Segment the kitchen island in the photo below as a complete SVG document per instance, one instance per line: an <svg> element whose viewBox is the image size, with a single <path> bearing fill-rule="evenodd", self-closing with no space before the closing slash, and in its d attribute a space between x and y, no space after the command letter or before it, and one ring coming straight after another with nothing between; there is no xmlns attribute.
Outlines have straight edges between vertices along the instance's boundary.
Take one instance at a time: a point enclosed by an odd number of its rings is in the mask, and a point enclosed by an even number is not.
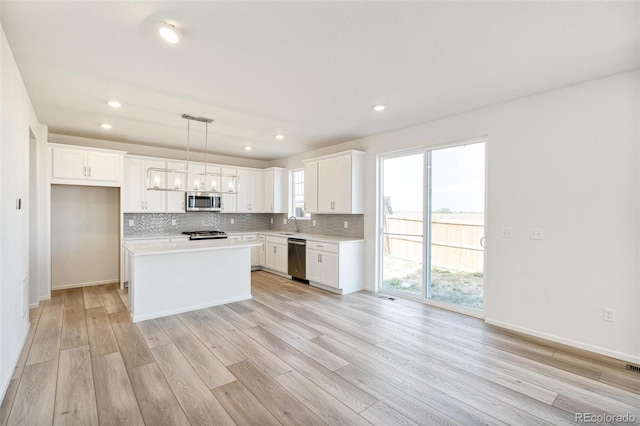
<svg viewBox="0 0 640 426"><path fill-rule="evenodd" d="M126 243L122 246L128 259L129 307L134 322L190 311L243 300L251 299L251 248L259 244L255 242L223 239L210 240L151 243Z"/></svg>

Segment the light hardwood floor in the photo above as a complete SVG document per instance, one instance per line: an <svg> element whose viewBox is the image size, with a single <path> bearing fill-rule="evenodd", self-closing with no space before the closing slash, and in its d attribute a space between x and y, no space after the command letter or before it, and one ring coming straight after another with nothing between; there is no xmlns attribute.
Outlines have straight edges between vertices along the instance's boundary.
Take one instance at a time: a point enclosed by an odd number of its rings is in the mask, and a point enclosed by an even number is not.
<svg viewBox="0 0 640 426"><path fill-rule="evenodd" d="M630 414L640 422L640 374L624 370L624 362L550 346L485 324L480 320L400 299L392 301L364 292L343 296L331 294L263 272L252 273L253 300L132 324L123 301L127 298L115 285L55 291L51 299L30 312L31 330L0 410L0 424L57 425L79 424L216 425L382 425L477 424L554 425L578 423L575 413L619 415Z"/></svg>

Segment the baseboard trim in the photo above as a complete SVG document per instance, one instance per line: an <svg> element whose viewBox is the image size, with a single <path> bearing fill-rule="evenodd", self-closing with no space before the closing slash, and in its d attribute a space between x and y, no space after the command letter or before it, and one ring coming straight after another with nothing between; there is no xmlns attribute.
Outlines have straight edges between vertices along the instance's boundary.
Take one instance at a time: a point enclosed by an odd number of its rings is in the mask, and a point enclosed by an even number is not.
<svg viewBox="0 0 640 426"><path fill-rule="evenodd" d="M600 355L622 361L640 364L640 356L636 356L631 354L627 354L601 347L573 340L523 327L497 320L486 318L485 323L526 335L531 336L562 345Z"/></svg>
<svg viewBox="0 0 640 426"><path fill-rule="evenodd" d="M89 282L79 283L67 284L59 286L52 287L52 291L56 290L60 290L74 288L92 286L108 284L119 284L119 279L114 279Z"/></svg>

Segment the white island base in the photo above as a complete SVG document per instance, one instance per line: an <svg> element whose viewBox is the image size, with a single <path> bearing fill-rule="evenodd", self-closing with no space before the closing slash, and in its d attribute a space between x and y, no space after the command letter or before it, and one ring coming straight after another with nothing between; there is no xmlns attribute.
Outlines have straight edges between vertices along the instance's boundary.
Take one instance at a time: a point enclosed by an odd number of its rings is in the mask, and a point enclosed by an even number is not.
<svg viewBox="0 0 640 426"><path fill-rule="evenodd" d="M141 321L243 300L251 299L251 247L257 243L226 240L211 240L207 241L150 244L124 245L129 257L129 306L133 322Z"/></svg>

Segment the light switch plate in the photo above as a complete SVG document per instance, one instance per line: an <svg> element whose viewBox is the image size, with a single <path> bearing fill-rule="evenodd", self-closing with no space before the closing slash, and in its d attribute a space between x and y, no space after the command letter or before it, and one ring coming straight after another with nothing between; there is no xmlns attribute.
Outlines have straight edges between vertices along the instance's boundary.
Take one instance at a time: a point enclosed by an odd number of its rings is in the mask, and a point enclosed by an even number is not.
<svg viewBox="0 0 640 426"><path fill-rule="evenodd" d="M176 219L172 219L171 224L175 226L177 223Z"/></svg>
<svg viewBox="0 0 640 426"><path fill-rule="evenodd" d="M530 230L529 239L532 240L543 240L543 229L541 228L531 228Z"/></svg>
<svg viewBox="0 0 640 426"><path fill-rule="evenodd" d="M231 218L230 220L230 224L234 224L235 223L235 219Z"/></svg>
<svg viewBox="0 0 640 426"><path fill-rule="evenodd" d="M316 224L316 220L312 220L312 226L314 226L315 228Z"/></svg>
<svg viewBox="0 0 640 426"><path fill-rule="evenodd" d="M134 220L129 220L128 223L129 227L133 227L134 225Z"/></svg>
<svg viewBox="0 0 640 426"><path fill-rule="evenodd" d="M287 224L288 222L288 220L287 219L283 219L283 224Z"/></svg>
<svg viewBox="0 0 640 426"><path fill-rule="evenodd" d="M274 219L272 218L270 218L270 223L273 224L274 223Z"/></svg>
<svg viewBox="0 0 640 426"><path fill-rule="evenodd" d="M348 228L348 221L344 221L344 228Z"/></svg>
<svg viewBox="0 0 640 426"><path fill-rule="evenodd" d="M610 308L605 308L607 307L603 308L603 320L609 322L615 322L615 310Z"/></svg>

